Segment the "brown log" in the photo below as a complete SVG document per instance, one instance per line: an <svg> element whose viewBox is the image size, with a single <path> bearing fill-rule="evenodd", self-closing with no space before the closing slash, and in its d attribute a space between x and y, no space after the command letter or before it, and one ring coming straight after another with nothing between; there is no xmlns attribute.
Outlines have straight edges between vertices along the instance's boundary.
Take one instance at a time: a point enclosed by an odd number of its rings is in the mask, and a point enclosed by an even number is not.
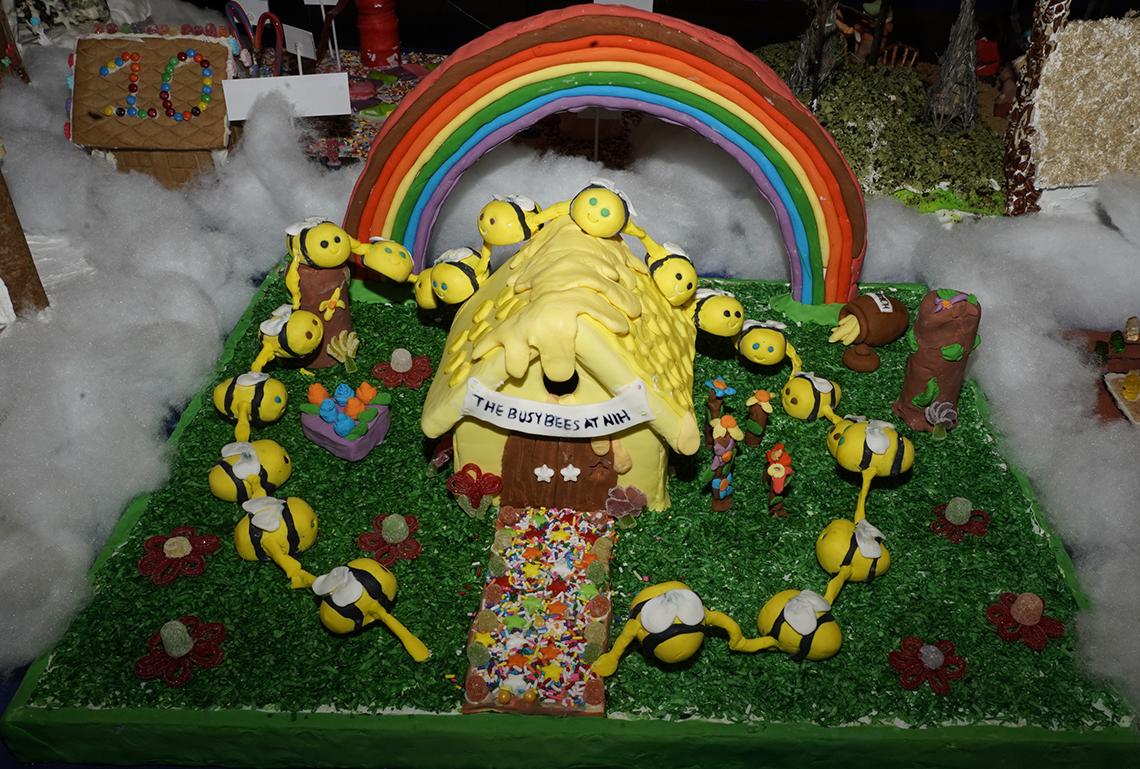
<svg viewBox="0 0 1140 769"><path fill-rule="evenodd" d="M914 400L926 393L932 379L938 389L931 402L944 401L956 406L971 351L975 345L981 312L980 306L972 295L961 294L953 299L944 289L928 292L919 306L914 326L914 339L918 348L908 358L901 394L891 409L915 430L932 431L934 426L928 422L924 413L927 403L916 404ZM960 357L950 354L956 344L960 347Z"/></svg>
<svg viewBox="0 0 1140 769"><path fill-rule="evenodd" d="M348 267L336 268L315 268L304 265L299 265L301 309L312 312L320 317L324 323L324 332L322 344L319 353L310 361L306 361L306 366L313 369L330 368L340 363L328 353L328 343L342 331L352 332L353 328L350 311L349 288L348 284L350 273ZM340 298L345 304L345 308L336 308L330 319L325 319L325 313L319 306L331 297L338 287L340 291Z"/></svg>
<svg viewBox="0 0 1140 769"><path fill-rule="evenodd" d="M47 308L49 303L3 175L0 172L0 279L4 282L17 317L25 316Z"/></svg>
<svg viewBox="0 0 1140 769"><path fill-rule="evenodd" d="M767 426L769 415L763 408L761 404L754 404L748 408L749 419L763 428ZM757 447L761 445L763 437L763 430L759 433L755 433L747 429L745 431L745 442L747 446L753 447Z"/></svg>

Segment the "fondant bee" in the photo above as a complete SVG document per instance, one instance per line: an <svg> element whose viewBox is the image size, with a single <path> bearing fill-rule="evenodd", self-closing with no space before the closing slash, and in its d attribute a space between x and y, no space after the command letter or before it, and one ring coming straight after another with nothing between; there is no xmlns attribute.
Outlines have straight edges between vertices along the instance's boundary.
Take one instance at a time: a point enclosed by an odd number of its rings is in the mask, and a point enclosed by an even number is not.
<svg viewBox="0 0 1140 769"><path fill-rule="evenodd" d="M864 518L866 500L873 478L898 476L912 468L914 461L914 447L912 442L900 434L892 423L857 416L847 416L835 421L829 433L827 446L829 451L841 467L862 476L862 485L854 518L856 523Z"/></svg>
<svg viewBox="0 0 1140 769"><path fill-rule="evenodd" d="M574 196L569 205L569 214L572 221L585 233L595 237L606 238L613 237L625 230L632 217L637 215L628 197L622 192L618 190L612 181L600 178L591 180L590 184Z"/></svg>
<svg viewBox="0 0 1140 769"><path fill-rule="evenodd" d="M483 207L479 214L477 226L483 241L481 256L485 264L489 261L492 247L513 245L530 239L542 225L538 221L537 215L543 210L533 199L518 195L501 196L495 195L493 199Z"/></svg>
<svg viewBox="0 0 1140 769"><path fill-rule="evenodd" d="M289 455L283 447L273 440L263 439L251 442L236 442L228 444L221 449L221 457L210 470L208 477L208 485L213 494L224 501L243 503L249 499L273 494L291 475L292 467Z"/></svg>
<svg viewBox="0 0 1140 769"><path fill-rule="evenodd" d="M659 246L647 236L642 241L647 244L647 265L651 278L666 300L673 306L678 307L689 301L696 293L697 277L695 267L683 248L675 244L667 242Z"/></svg>
<svg viewBox="0 0 1140 769"><path fill-rule="evenodd" d="M831 613L831 600L810 590L793 590L779 592L762 607L758 617L758 628L767 641L767 647L772 645L791 656L794 661L810 660L817 661L832 657L838 652L842 643L842 634L838 624Z"/></svg>
<svg viewBox="0 0 1140 769"><path fill-rule="evenodd" d="M365 267L399 283L407 282L412 275L414 267L413 259L407 249L397 242L373 236L366 245L362 245L359 249L361 261Z"/></svg>
<svg viewBox="0 0 1140 769"><path fill-rule="evenodd" d="M291 296L293 309L299 309L301 304L299 267L302 262L314 268L333 268L343 265L353 251L360 249L360 244L339 226L328 220L320 217L311 217L286 227L286 247L292 259L285 276L285 285Z"/></svg>
<svg viewBox="0 0 1140 769"><path fill-rule="evenodd" d="M749 319L744 321L741 333L737 341L737 348L740 355L751 362L764 366L774 366L783 362L786 358L791 360L793 375L802 369L802 363L794 347L787 339L785 333L786 325L777 321L758 321Z"/></svg>
<svg viewBox="0 0 1140 769"><path fill-rule="evenodd" d="M314 352L319 346L323 338L323 323L320 317L313 313L303 310L294 310L291 305L285 304L274 310L271 316L259 325L259 340L262 348L250 367L251 372L261 372L265 365L277 358L288 359L304 358Z"/></svg>
<svg viewBox="0 0 1140 769"><path fill-rule="evenodd" d="M437 258L430 269L426 270L417 277L414 291L417 304L423 309L435 309L437 299L446 304L461 304L471 297L488 275L480 255L471 248L461 247L446 251Z"/></svg>
<svg viewBox="0 0 1140 769"><path fill-rule="evenodd" d="M694 323L700 331L723 337L734 337L740 332L744 321L744 308L740 301L731 293L719 289L700 288L695 291L696 301L694 309Z"/></svg>
<svg viewBox="0 0 1140 769"><path fill-rule="evenodd" d="M793 374L782 390L781 403L786 413L793 418L805 421L813 421L818 418L833 419L834 409L841 396L841 390L836 382L817 376L812 372L799 371Z"/></svg>
<svg viewBox="0 0 1140 769"><path fill-rule="evenodd" d="M398 585L395 575L376 561L368 558L351 560L346 566L339 566L314 580L311 589L320 597L319 614L321 623L333 634L343 635L359 631L376 621L383 623L400 641L409 655L417 662L425 662L431 655L426 646L391 614L397 593Z"/></svg>
<svg viewBox="0 0 1140 769"><path fill-rule="evenodd" d="M296 496L284 500L270 496L262 496L245 501L241 506L246 514L235 526L234 535L235 549L240 557L249 561L272 561L283 570L294 588L309 587L315 578L303 569L296 556L311 547L316 540L318 527L317 516L309 504Z"/></svg>
<svg viewBox="0 0 1140 769"><path fill-rule="evenodd" d="M869 582L889 569L891 562L890 553L884 545L882 533L865 519L855 523L845 519L837 519L828 524L817 539L815 547L817 559L824 570L841 582Z"/></svg>
<svg viewBox="0 0 1140 769"><path fill-rule="evenodd" d="M216 410L235 424L235 440L242 442L249 441L251 426L260 427L276 422L284 413L287 403L287 392L284 384L264 373L258 372L248 372L235 377L231 377L218 384L213 391L213 402Z"/></svg>
<svg viewBox="0 0 1140 769"><path fill-rule="evenodd" d="M606 677L614 673L625 649L636 640L644 654L667 664L676 664L691 658L703 645L706 628L711 626L723 628L728 634L731 648L736 649L744 640L739 625L725 614L707 610L698 595L682 582L670 581L645 588L634 597L626 624L610 651L600 656L590 668L599 676Z"/></svg>

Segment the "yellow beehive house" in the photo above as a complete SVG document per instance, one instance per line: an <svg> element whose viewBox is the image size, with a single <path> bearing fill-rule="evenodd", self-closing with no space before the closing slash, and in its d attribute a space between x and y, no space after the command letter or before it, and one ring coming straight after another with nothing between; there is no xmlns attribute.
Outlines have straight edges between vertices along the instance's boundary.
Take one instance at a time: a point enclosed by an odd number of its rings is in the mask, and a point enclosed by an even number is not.
<svg viewBox="0 0 1140 769"><path fill-rule="evenodd" d="M668 508L667 472L668 450L693 455L701 443L692 398L696 330L691 319L692 302L676 308L669 305L654 286L646 267L620 238L600 239L585 234L565 216L551 222L488 279L456 315L421 417L425 435L435 438L453 429L456 468L471 463L503 477L502 505L603 509L610 487L635 486L647 495L650 509Z"/></svg>

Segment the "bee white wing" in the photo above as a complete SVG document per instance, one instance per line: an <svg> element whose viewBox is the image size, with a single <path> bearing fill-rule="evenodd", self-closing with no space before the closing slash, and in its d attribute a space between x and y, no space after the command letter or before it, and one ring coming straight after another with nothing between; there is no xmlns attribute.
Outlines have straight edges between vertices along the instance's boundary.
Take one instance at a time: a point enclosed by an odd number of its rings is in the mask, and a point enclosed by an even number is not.
<svg viewBox="0 0 1140 769"><path fill-rule="evenodd" d="M221 455L223 459L239 457L233 466L233 472L239 478L245 478L259 473L261 468L260 462L255 449L250 442L233 442L224 446L221 450Z"/></svg>
<svg viewBox="0 0 1140 769"><path fill-rule="evenodd" d="M816 376L814 371L810 372L798 372L796 376L809 380L815 390L821 393L828 393L833 391L834 387L832 382L825 378Z"/></svg>
<svg viewBox="0 0 1140 769"><path fill-rule="evenodd" d="M432 264L438 264L452 262L457 262L469 257L473 256L476 252L472 249L468 247L460 247L447 250L435 258Z"/></svg>
<svg viewBox="0 0 1140 769"><path fill-rule="evenodd" d="M803 590L789 601L784 608L784 616L789 625L800 635L806 635L814 631L818 624L816 613L830 610L831 606L829 602L817 593L810 590Z"/></svg>
<svg viewBox="0 0 1140 769"><path fill-rule="evenodd" d="M293 236L299 235L305 229L330 221L326 218L322 217L308 217L300 222L296 222L290 225L286 229L286 234Z"/></svg>
<svg viewBox="0 0 1140 769"><path fill-rule="evenodd" d="M247 372L238 376L236 382L240 386L253 386L270 379L269 375L263 372Z"/></svg>
<svg viewBox="0 0 1140 769"><path fill-rule="evenodd" d="M283 513L285 502L278 498L266 496L248 500L242 504L242 508L253 516L251 521L253 525L262 530L268 532L276 531L283 524Z"/></svg>
<svg viewBox="0 0 1140 769"><path fill-rule="evenodd" d="M776 330L783 331L787 329L787 325L781 322L773 320L766 320L757 322L759 326Z"/></svg>
<svg viewBox="0 0 1140 769"><path fill-rule="evenodd" d="M880 558L883 550L881 543L885 539L881 531L864 519L857 523L854 530L856 542L860 554L867 558Z"/></svg>
<svg viewBox="0 0 1140 769"><path fill-rule="evenodd" d="M868 448L874 453L880 455L884 454L889 450L892 443L888 430L894 431L893 425L873 419L868 425L866 431L866 443Z"/></svg>
<svg viewBox="0 0 1140 769"><path fill-rule="evenodd" d="M670 242L664 242L662 245L665 251L672 255L680 256L691 260L684 248L677 244Z"/></svg>
<svg viewBox="0 0 1140 769"><path fill-rule="evenodd" d="M704 608L700 598L692 590L676 589L667 592L648 601L639 615L639 620L643 628L649 633L659 633L665 631L678 619L687 624L698 624L704 620Z"/></svg>
<svg viewBox="0 0 1140 769"><path fill-rule="evenodd" d="M283 304L272 312L271 317L262 322L259 326L259 331L263 334L269 336L275 336L283 329L292 315L293 309L291 305Z"/></svg>
<svg viewBox="0 0 1140 769"><path fill-rule="evenodd" d="M854 415L848 414L843 417L844 420L854 423L864 423L868 422L868 417L861 415Z"/></svg>
<svg viewBox="0 0 1140 769"><path fill-rule="evenodd" d="M698 288L694 294L699 302L699 300L714 296L735 296L729 292L720 289L704 288Z"/></svg>
<svg viewBox="0 0 1140 769"><path fill-rule="evenodd" d="M528 197L515 194L507 196L506 200L519 206L519 208L526 212L532 212L536 211L538 207L536 201Z"/></svg>
<svg viewBox="0 0 1140 769"><path fill-rule="evenodd" d="M336 606L344 607L354 603L363 595L363 587L352 574L347 566L338 566L326 574L316 578L311 586L314 593L320 596L329 595Z"/></svg>

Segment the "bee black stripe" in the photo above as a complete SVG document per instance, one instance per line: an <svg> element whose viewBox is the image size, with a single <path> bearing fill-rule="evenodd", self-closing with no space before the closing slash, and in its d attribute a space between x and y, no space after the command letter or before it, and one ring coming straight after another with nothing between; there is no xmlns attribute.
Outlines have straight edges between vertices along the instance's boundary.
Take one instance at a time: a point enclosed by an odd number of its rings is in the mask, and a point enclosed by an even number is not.
<svg viewBox="0 0 1140 769"><path fill-rule="evenodd" d="M865 435L864 436L864 441L862 449L862 455L859 466L862 471L868 469L872 461L872 452Z"/></svg>
<svg viewBox="0 0 1140 769"><path fill-rule="evenodd" d="M233 405L237 384L237 377L234 377L229 380L229 383L226 389L223 401L223 412L229 416L234 416L233 411Z"/></svg>
<svg viewBox="0 0 1140 769"><path fill-rule="evenodd" d="M258 560L265 561L270 560L261 543L261 541L264 531L253 523L254 514L250 512L247 516L248 520L247 525L251 543L254 553Z"/></svg>
<svg viewBox="0 0 1140 769"><path fill-rule="evenodd" d="M311 266L317 266L311 258L308 253L307 244L307 234L311 231L312 227L308 227L301 230L300 234L297 236L301 254L305 261Z"/></svg>
<svg viewBox="0 0 1140 769"><path fill-rule="evenodd" d="M327 605L336 613L353 623L353 630L356 631L362 629L364 622L364 616L362 610L354 604L350 604L346 606L339 606L332 601L330 595L321 596L321 602Z"/></svg>
<svg viewBox="0 0 1140 769"><path fill-rule="evenodd" d="M667 255L655 261L648 265L649 271L651 278L662 265L671 260L681 260L690 263L692 261L683 256L675 254L667 254Z"/></svg>
<svg viewBox="0 0 1140 769"><path fill-rule="evenodd" d="M348 569L361 584L365 591L387 611L391 612L394 602L384 592L382 586L375 576L370 572L363 569L352 567Z"/></svg>
<svg viewBox="0 0 1140 769"><path fill-rule="evenodd" d="M260 419L260 410L263 399L264 401L267 380L262 380L254 385L250 408L250 419L254 426L264 426L265 423Z"/></svg>
<svg viewBox="0 0 1140 769"><path fill-rule="evenodd" d="M657 647L673 638L683 635L695 633L703 634L705 630L704 625L690 625L679 623L674 623L665 630L657 633L649 633L641 643L643 653L650 656L656 656Z"/></svg>
<svg viewBox="0 0 1140 769"><path fill-rule="evenodd" d="M857 539L855 534L853 533L850 539L849 547L840 565L841 567L849 565L852 563L854 555L857 549Z"/></svg>
<svg viewBox="0 0 1140 769"><path fill-rule="evenodd" d="M896 434L896 451L890 471L890 475L893 476L900 474L904 455L904 446L902 434Z"/></svg>
<svg viewBox="0 0 1140 769"><path fill-rule="evenodd" d="M298 357L296 351L289 345L287 336L288 326L287 322L278 333L276 337L280 348L290 357Z"/></svg>
<svg viewBox="0 0 1140 769"><path fill-rule="evenodd" d="M811 384L813 399L813 406L808 416L807 416L806 421L813 421L818 417L822 402L822 393L815 388L814 384Z"/></svg>
<svg viewBox="0 0 1140 769"><path fill-rule="evenodd" d="M282 510L282 517L287 530L288 551L291 556L295 556L300 552L299 545L300 544L299 535L294 517L288 501L286 501Z"/></svg>
<svg viewBox="0 0 1140 769"><path fill-rule="evenodd" d="M520 205L513 201L507 201L509 205L513 208L518 218L523 234L525 240L530 240L532 233L527 223L525 214Z"/></svg>
<svg viewBox="0 0 1140 769"><path fill-rule="evenodd" d="M818 617L816 627L809 633L802 636L800 642L798 650L789 658L794 661L799 662L804 660L810 652L811 645L817 632L824 623L834 621L834 618L830 611L826 611ZM784 612L782 609L768 635L778 640L781 627L786 621Z"/></svg>
<svg viewBox="0 0 1140 769"><path fill-rule="evenodd" d="M455 262L453 265L466 275L471 284L473 291L478 291L479 286L475 270L469 265L459 262Z"/></svg>

